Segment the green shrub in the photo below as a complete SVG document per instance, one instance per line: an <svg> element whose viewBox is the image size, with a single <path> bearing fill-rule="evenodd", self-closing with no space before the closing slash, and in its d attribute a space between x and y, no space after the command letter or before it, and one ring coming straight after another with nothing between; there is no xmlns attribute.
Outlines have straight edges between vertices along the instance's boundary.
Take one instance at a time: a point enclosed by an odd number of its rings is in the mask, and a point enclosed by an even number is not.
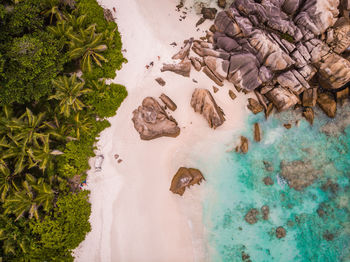
<svg viewBox="0 0 350 262"><path fill-rule="evenodd" d="M89 219L91 211L91 206L88 200L89 191L83 191L76 194L69 194L58 199L57 206L53 211L53 216L47 216L41 221L34 221L30 223L30 228L34 237L35 241L32 245L30 257L42 261L74 261L70 253L70 252L78 246L80 242L84 240L86 234L92 229L89 223Z"/></svg>
<svg viewBox="0 0 350 262"><path fill-rule="evenodd" d="M103 90L94 90L87 95L87 99L86 103L94 108L94 111L100 118L111 117L113 116L127 95L127 92L124 86L117 84L112 83L112 84L104 86Z"/></svg>
<svg viewBox="0 0 350 262"><path fill-rule="evenodd" d="M56 45L57 43L49 33L42 32L35 35L25 35L22 37L14 38L6 53L6 61L4 67L3 77L0 82L1 89L0 90L0 104L8 104L15 102L23 104L24 103L32 100L37 101L42 97L51 93L52 87L51 81L62 71L65 58L58 50Z"/></svg>

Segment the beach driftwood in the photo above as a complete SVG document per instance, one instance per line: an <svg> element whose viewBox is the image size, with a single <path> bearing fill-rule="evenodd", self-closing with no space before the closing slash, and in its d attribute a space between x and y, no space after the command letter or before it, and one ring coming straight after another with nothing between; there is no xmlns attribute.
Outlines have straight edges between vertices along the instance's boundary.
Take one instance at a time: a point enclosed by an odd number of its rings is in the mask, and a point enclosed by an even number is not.
<svg viewBox="0 0 350 262"><path fill-rule="evenodd" d="M177 172L174 176L171 183L170 191L181 196L184 194L186 187L189 187L196 184L200 184L204 178L200 170L192 168L190 168L180 167Z"/></svg>

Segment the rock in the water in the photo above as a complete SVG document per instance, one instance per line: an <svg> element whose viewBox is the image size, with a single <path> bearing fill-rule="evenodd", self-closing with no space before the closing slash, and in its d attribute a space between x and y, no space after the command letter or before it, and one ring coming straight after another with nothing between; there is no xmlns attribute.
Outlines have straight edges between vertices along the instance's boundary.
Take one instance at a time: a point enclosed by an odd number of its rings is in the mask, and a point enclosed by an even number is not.
<svg viewBox="0 0 350 262"><path fill-rule="evenodd" d="M276 237L280 239L280 238L284 238L286 235L286 230L282 227L278 227L276 230Z"/></svg>
<svg viewBox="0 0 350 262"><path fill-rule="evenodd" d="M218 6L221 8L225 8L226 6L226 0L218 0Z"/></svg>
<svg viewBox="0 0 350 262"><path fill-rule="evenodd" d="M282 161L281 164L281 174L280 172L281 177L288 181L288 183L289 187L294 189L298 191L302 190L315 182L315 181L318 177L320 173L320 171L316 170L313 166L310 161L305 161L297 160L299 161L294 161L290 162Z"/></svg>
<svg viewBox="0 0 350 262"><path fill-rule="evenodd" d="M244 154L246 154L248 152L249 148L249 142L247 138L243 136L241 136L240 143L240 151Z"/></svg>
<svg viewBox="0 0 350 262"><path fill-rule="evenodd" d="M339 188L339 184L332 181L333 180L328 179L326 183L321 186L321 189L324 191L328 191L328 189L331 193L336 194L338 192Z"/></svg>
<svg viewBox="0 0 350 262"><path fill-rule="evenodd" d="M328 241L332 241L334 238L334 234L330 233L327 231L323 234L323 238Z"/></svg>
<svg viewBox="0 0 350 262"><path fill-rule="evenodd" d="M248 107L248 109L252 111L255 114L257 114L263 111L264 109L262 105L256 100L252 98L248 98L248 103L249 103L247 107Z"/></svg>
<svg viewBox="0 0 350 262"><path fill-rule="evenodd" d="M345 100L349 98L349 88L346 88L342 90L337 92L336 94L336 98L337 102L340 102L342 104Z"/></svg>
<svg viewBox="0 0 350 262"><path fill-rule="evenodd" d="M132 120L134 124L135 129L139 132L141 139L145 140L149 140L157 138L163 136L175 137L179 135L180 129L177 124L175 120L167 115L165 111L154 98L150 97L146 97L143 101L141 106L137 109L133 111L133 116Z"/></svg>
<svg viewBox="0 0 350 262"><path fill-rule="evenodd" d="M196 88L192 95L191 104L192 108L193 107L195 112L198 112L203 115L208 122L210 127L214 128L214 129L222 125L225 121L224 114L222 110L216 103L210 92L206 89L204 89Z"/></svg>
<svg viewBox="0 0 350 262"><path fill-rule="evenodd" d="M263 215L263 219L266 220L268 220L269 216L269 210L270 212L269 206L265 205L261 207L261 211Z"/></svg>
<svg viewBox="0 0 350 262"><path fill-rule="evenodd" d="M268 161L264 160L263 163L266 171L271 172L274 170L273 165L270 161Z"/></svg>
<svg viewBox="0 0 350 262"><path fill-rule="evenodd" d="M263 181L265 185L269 186L274 184L273 179L272 181L271 177L267 176L268 177L264 177Z"/></svg>
<svg viewBox="0 0 350 262"><path fill-rule="evenodd" d="M154 80L160 85L163 86L165 86L166 82L162 79L164 78L159 77Z"/></svg>
<svg viewBox="0 0 350 262"><path fill-rule="evenodd" d="M255 123L254 126L254 139L256 142L260 142L261 140L261 131L259 123Z"/></svg>
<svg viewBox="0 0 350 262"><path fill-rule="evenodd" d="M309 89L308 89L303 92L302 103L304 107L314 107L316 105L317 97L317 88L311 88Z"/></svg>
<svg viewBox="0 0 350 262"><path fill-rule="evenodd" d="M305 108L303 112L303 115L308 122L312 125L313 125L314 117L314 113L313 109L308 107L309 108Z"/></svg>
<svg viewBox="0 0 350 262"><path fill-rule="evenodd" d="M213 8L209 8L203 7L201 11L201 13L203 16L203 18L207 19L214 20L217 12L217 9Z"/></svg>
<svg viewBox="0 0 350 262"><path fill-rule="evenodd" d="M289 129L293 126L289 123L282 125L287 129Z"/></svg>
<svg viewBox="0 0 350 262"><path fill-rule="evenodd" d="M185 46L181 48L181 50L176 54L171 58L173 59L178 59L182 60L186 58L187 57L188 57L193 41L193 38L189 38L191 39L187 40Z"/></svg>
<svg viewBox="0 0 350 262"><path fill-rule="evenodd" d="M168 108L173 111L175 111L177 108L176 104L167 96L166 96L163 92L159 98L161 99L161 100L167 107Z"/></svg>
<svg viewBox="0 0 350 262"><path fill-rule="evenodd" d="M336 114L336 110L337 108L336 103L333 96L331 94L325 93L321 93L318 95L317 102L317 103L320 107L327 115L329 117L334 118Z"/></svg>
<svg viewBox="0 0 350 262"><path fill-rule="evenodd" d="M181 167L179 169L173 178L171 184L170 191L181 196L182 196L185 191L186 187L189 187L196 184L200 184L204 178L202 174L198 169Z"/></svg>
<svg viewBox="0 0 350 262"><path fill-rule="evenodd" d="M235 93L231 90L229 90L229 95L232 100L233 100L237 97Z"/></svg>
<svg viewBox="0 0 350 262"><path fill-rule="evenodd" d="M250 224L254 224L258 222L258 218L257 216L259 215L259 211L257 209L253 208L251 209L247 212L247 213L244 218L246 222Z"/></svg>
<svg viewBox="0 0 350 262"><path fill-rule="evenodd" d="M271 114L273 110L274 106L274 104L273 103L269 103L267 106L267 108L265 112L265 118L267 119Z"/></svg>
<svg viewBox="0 0 350 262"><path fill-rule="evenodd" d="M188 77L190 76L191 66L191 61L187 58L184 59L184 60L177 64L164 64L162 68L161 67L161 72L167 71L171 71L175 73L179 74L183 76Z"/></svg>

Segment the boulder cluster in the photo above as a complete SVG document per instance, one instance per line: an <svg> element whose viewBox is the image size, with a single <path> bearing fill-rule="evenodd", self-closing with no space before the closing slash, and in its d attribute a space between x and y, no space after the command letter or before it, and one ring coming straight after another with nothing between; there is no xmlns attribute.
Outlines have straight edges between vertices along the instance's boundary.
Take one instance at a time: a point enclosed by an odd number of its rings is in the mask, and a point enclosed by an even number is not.
<svg viewBox="0 0 350 262"><path fill-rule="evenodd" d="M250 108L256 113L261 111L270 112L274 106L279 111L287 110L298 104L304 107L304 116L312 125L314 116L313 108L317 103L329 117L334 117L336 113L336 99L340 100L349 96L350 62L347 58L350 44L350 28L349 15L350 3L346 0L312 0L308 1L294 0L265 0L261 1L245 0L237 0L225 10L217 13L214 23L207 35L199 40L188 39L184 48L174 57L183 60L177 65L165 65L163 70L170 70L189 77L192 64L198 71L202 69L217 85L222 86L225 79L233 83L236 89L246 92L254 91L259 101L250 101ZM190 48L194 52L195 56L189 56Z"/></svg>

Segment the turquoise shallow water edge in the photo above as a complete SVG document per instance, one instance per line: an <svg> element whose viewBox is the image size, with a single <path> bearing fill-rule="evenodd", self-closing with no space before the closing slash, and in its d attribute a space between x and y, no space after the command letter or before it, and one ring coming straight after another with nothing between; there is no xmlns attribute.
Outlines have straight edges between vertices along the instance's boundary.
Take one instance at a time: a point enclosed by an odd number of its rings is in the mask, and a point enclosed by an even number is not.
<svg viewBox="0 0 350 262"><path fill-rule="evenodd" d="M315 124L311 126L295 112L288 112L276 115L265 120L263 114L252 115L247 119L245 131L231 135L234 142L242 134L250 139L249 152L245 155L234 152L225 152L224 146L220 146L219 153L209 153L197 160L206 177L205 190L206 196L203 201L203 219L206 230L206 235L210 248L210 261L242 261L242 251L250 256L250 260L256 262L283 261L308 261L323 262L350 261L350 106L348 105L338 109L337 118L333 120L326 118L323 113L316 109ZM319 172L319 177L313 184L300 192L292 189L280 179L281 165L282 160L289 162L302 159ZM250 208L260 209L263 205L268 205L270 209L269 220L263 220L260 211L259 220L256 224L250 225L243 218ZM252 125L259 121L263 136L261 143L253 142ZM337 191L321 189L328 179L338 184ZM287 231L286 237L281 239L276 238L275 229L282 225ZM274 182L273 186L266 186L262 181L265 176L270 176ZM273 172L266 170L263 161L269 161L273 167ZM292 123L293 127L288 130L282 126L286 123ZM324 236L331 236L332 240L327 240ZM298 126L295 125L296 119L300 119Z"/></svg>

